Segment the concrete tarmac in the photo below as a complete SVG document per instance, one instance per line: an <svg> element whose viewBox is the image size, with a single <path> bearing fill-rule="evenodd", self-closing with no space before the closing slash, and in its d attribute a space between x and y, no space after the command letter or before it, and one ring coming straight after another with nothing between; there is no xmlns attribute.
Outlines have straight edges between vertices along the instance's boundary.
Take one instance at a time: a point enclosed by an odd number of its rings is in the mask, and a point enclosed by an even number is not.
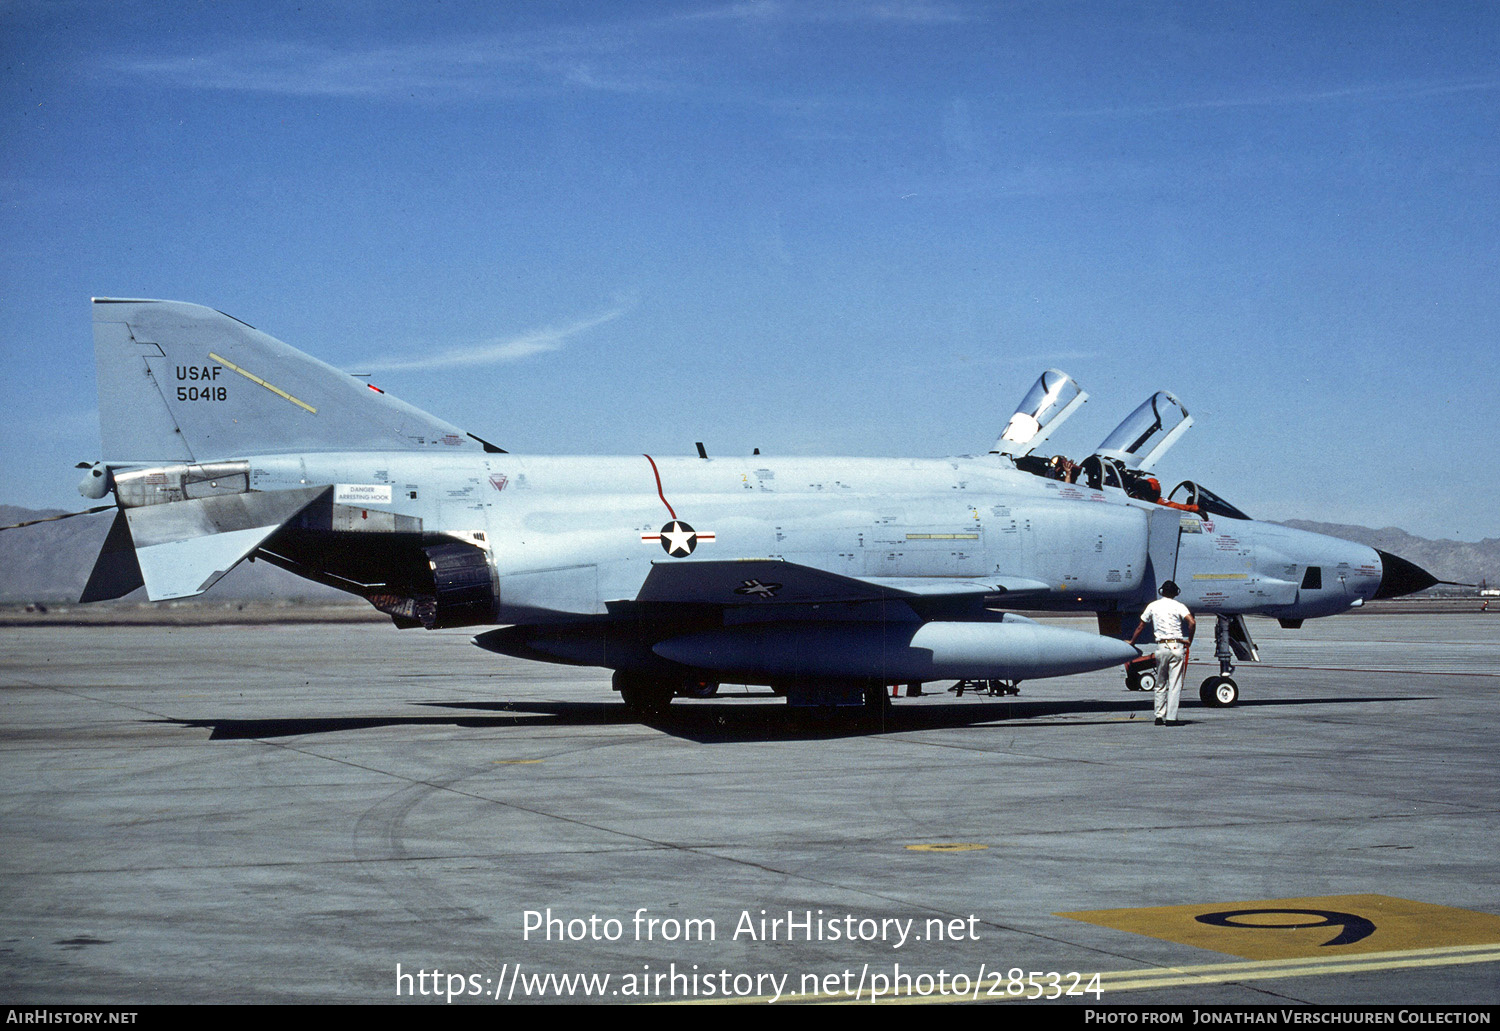
<svg viewBox="0 0 1500 1031"><path fill-rule="evenodd" d="M0 629L0 1001L11 1003L385 1002L575 1000L826 1000L847 989L897 991L905 1001L1006 1000L1033 994L1109 1004L1500 1003L1500 797L1495 730L1500 724L1500 613L1412 616L1353 613L1290 630L1252 619L1264 664L1239 666L1240 706L1201 707L1195 686L1211 672L1211 621L1191 668L1180 727L1153 727L1148 696L1126 692L1117 671L1026 683L1019 698L902 697L878 725L803 717L763 692L731 688L645 724L625 714L603 671L526 663L479 651L464 631L398 631L382 625L15 627Z"/></svg>

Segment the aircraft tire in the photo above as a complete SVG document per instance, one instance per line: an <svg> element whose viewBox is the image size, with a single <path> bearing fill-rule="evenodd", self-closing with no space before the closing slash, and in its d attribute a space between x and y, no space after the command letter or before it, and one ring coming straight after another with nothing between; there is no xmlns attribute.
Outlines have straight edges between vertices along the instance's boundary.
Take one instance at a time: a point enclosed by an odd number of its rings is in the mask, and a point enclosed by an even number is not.
<svg viewBox="0 0 1500 1031"><path fill-rule="evenodd" d="M1200 688L1200 700L1206 705L1212 707L1228 707L1237 704L1239 693L1237 683L1228 676L1216 675L1205 679Z"/></svg>
<svg viewBox="0 0 1500 1031"><path fill-rule="evenodd" d="M660 715L666 711L675 693L673 685L649 677L617 671L613 678L614 684L628 710L639 715Z"/></svg>
<svg viewBox="0 0 1500 1031"><path fill-rule="evenodd" d="M885 685L870 685L864 689L864 705L855 718L860 724L870 729L882 729L891 713L892 703Z"/></svg>

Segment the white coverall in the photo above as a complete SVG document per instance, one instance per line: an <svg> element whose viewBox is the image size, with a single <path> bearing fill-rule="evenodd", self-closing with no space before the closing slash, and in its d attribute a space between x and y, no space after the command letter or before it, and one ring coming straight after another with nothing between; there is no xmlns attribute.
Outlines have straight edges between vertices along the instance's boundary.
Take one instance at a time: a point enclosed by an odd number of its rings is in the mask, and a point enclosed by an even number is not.
<svg viewBox="0 0 1500 1031"><path fill-rule="evenodd" d="M1184 627L1186 619L1191 615L1187 607L1174 599L1159 598L1146 607L1141 616L1141 622L1151 621L1154 636L1158 644L1155 654L1156 662L1155 715L1157 719L1176 722L1181 693L1186 673L1187 639Z"/></svg>

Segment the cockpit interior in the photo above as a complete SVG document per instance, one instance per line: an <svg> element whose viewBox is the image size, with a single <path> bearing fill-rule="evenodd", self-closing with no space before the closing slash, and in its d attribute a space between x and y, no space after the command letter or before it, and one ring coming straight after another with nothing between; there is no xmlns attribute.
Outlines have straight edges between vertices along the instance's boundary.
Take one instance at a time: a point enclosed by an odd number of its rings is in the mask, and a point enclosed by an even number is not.
<svg viewBox="0 0 1500 1031"><path fill-rule="evenodd" d="M1078 463L1063 455L1040 456L1033 451L1089 397L1067 373L1051 368L1040 376L1008 423L992 452L1009 457L1018 469L1047 479L1079 484L1094 490L1119 489L1134 499L1185 511L1235 519L1249 519L1249 515L1194 481L1182 481L1164 497L1159 479L1150 472L1152 467L1194 422L1180 401L1167 391L1160 391L1148 398L1110 433L1093 452Z"/></svg>

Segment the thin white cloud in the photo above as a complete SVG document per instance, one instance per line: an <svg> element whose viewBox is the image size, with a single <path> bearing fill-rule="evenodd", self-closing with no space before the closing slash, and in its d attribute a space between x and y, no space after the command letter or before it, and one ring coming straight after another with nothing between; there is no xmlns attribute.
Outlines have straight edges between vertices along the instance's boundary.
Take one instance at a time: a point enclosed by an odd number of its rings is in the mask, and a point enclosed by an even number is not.
<svg viewBox="0 0 1500 1031"><path fill-rule="evenodd" d="M478 36L377 46L340 47L304 42L249 43L229 49L163 57L135 57L114 62L116 69L132 76L187 88L323 97L411 97L423 99L453 95L522 95L562 86L609 92L643 92L664 89L666 81L645 62L624 53L631 34L627 29L602 25L593 31Z"/></svg>
<svg viewBox="0 0 1500 1031"><path fill-rule="evenodd" d="M859 4L854 7L851 13L870 20L914 24L951 24L972 21L976 16L971 10L957 5L936 0L889 0L889 2Z"/></svg>
<svg viewBox="0 0 1500 1031"><path fill-rule="evenodd" d="M952 24L974 20L978 16L970 6L939 0L825 0L819 3L788 3L777 0L741 0L734 2L690 11L676 17L681 21L736 21L750 23L880 22L910 24Z"/></svg>
<svg viewBox="0 0 1500 1031"><path fill-rule="evenodd" d="M133 56L112 61L113 69L133 77L185 88L321 97L393 97L433 100L457 96L524 97L564 89L612 93L654 93L677 89L701 91L702 70L691 66L713 41L702 37L720 27L759 23L788 28L821 23L888 24L910 27L947 25L973 19L970 9L940 0L829 0L819 3L783 3L778 0L750 0L660 16L638 17L610 15L586 23L376 44L354 42L264 41L193 53Z"/></svg>
<svg viewBox="0 0 1500 1031"><path fill-rule="evenodd" d="M362 364L373 371L420 371L464 367L479 367L515 362L539 354L560 350L574 337L621 317L629 309L620 307L591 318L580 320L561 326L544 327L520 334L413 356L391 356Z"/></svg>
<svg viewBox="0 0 1500 1031"><path fill-rule="evenodd" d="M1153 104L1126 105L1053 111L1045 114L1066 117L1135 116L1242 108L1291 106L1355 100L1394 101L1413 98L1451 95L1476 92L1489 92L1500 89L1500 80L1485 79L1442 82L1379 83L1322 90L1309 90L1224 98L1207 98L1189 101L1172 101Z"/></svg>

